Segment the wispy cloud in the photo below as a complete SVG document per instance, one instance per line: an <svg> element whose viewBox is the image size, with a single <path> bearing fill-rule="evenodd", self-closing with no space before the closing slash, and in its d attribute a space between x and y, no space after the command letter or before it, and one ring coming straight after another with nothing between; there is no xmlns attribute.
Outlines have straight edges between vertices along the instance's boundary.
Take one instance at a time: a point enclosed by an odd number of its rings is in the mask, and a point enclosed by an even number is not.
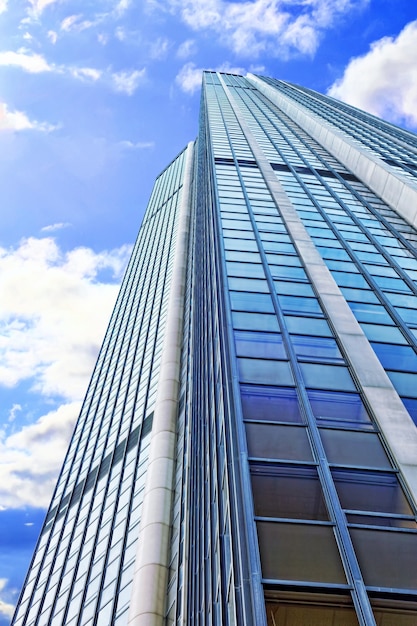
<svg viewBox="0 0 417 626"><path fill-rule="evenodd" d="M67 228L71 226L71 223L65 222L59 222L61 223L56 223L45 226L41 228L42 233L43 232L53 232Z"/></svg>
<svg viewBox="0 0 417 626"><path fill-rule="evenodd" d="M118 0L115 6L113 11L116 16L121 17L129 8L132 4L132 0Z"/></svg>
<svg viewBox="0 0 417 626"><path fill-rule="evenodd" d="M42 14L46 7L61 1L59 0L29 0L29 4L31 5L31 13L33 17L38 18Z"/></svg>
<svg viewBox="0 0 417 626"><path fill-rule="evenodd" d="M30 130L44 132L50 132L57 129L59 127L45 122L40 122L36 120L31 120L24 112L16 110L11 111L5 103L0 103L0 131L25 131Z"/></svg>
<svg viewBox="0 0 417 626"><path fill-rule="evenodd" d="M186 59L194 55L197 50L197 46L195 40L191 39L186 39L178 48L177 53L177 57L181 59Z"/></svg>
<svg viewBox="0 0 417 626"><path fill-rule="evenodd" d="M6 12L8 8L8 0L0 0L0 14Z"/></svg>
<svg viewBox="0 0 417 626"><path fill-rule="evenodd" d="M49 30L47 33L47 38L52 42L50 43L55 44L58 38L58 36L56 32L52 30Z"/></svg>
<svg viewBox="0 0 417 626"><path fill-rule="evenodd" d="M362 56L351 59L344 72L343 76L332 85L328 92L332 96L377 115L398 123L404 121L413 126L417 127L417 48L416 44L417 36L417 21L413 21L404 27L397 37L385 37L373 43L368 53Z"/></svg>
<svg viewBox="0 0 417 626"><path fill-rule="evenodd" d="M118 92L124 93L130 96L136 91L139 86L144 80L146 76L146 68L142 68L144 69L138 70L122 71L113 73L111 77L114 89Z"/></svg>
<svg viewBox="0 0 417 626"><path fill-rule="evenodd" d="M80 32L89 28L96 25L102 19L94 20L83 19L83 14L75 14L66 17L61 21L60 28L62 31L69 32L71 31Z"/></svg>
<svg viewBox="0 0 417 626"><path fill-rule="evenodd" d="M68 69L69 73L75 78L82 80L86 79L95 82L99 80L102 77L103 73L102 71L94 68L80 68L72 67Z"/></svg>
<svg viewBox="0 0 417 626"><path fill-rule="evenodd" d="M168 8L177 12L188 26L197 31L210 30L216 33L222 44L232 49L235 53L252 57L267 51L272 56L297 54L301 53L311 55L316 51L323 31L333 26L339 17L351 11L365 6L369 0L297 0L247 0L243 2L220 0L168 0Z"/></svg>
<svg viewBox="0 0 417 626"><path fill-rule="evenodd" d="M160 60L166 57L168 51L171 45L169 39L163 37L159 37L151 44L150 51L150 57L153 59Z"/></svg>
<svg viewBox="0 0 417 626"><path fill-rule="evenodd" d="M21 48L17 52L11 51L6 51L0 52L0 66L11 66L18 67L30 73L39 73L52 71L55 66L50 65L42 55Z"/></svg>
<svg viewBox="0 0 417 626"><path fill-rule="evenodd" d="M121 70L117 72L113 72L109 69L103 70L97 68L56 65L48 62L42 55L24 49L20 49L16 52L12 51L6 51L0 52L0 66L13 67L19 68L29 73L35 73L52 72L58 74L67 75L79 80L96 82L101 80L103 84L109 85L114 91L128 95L132 95L146 78L146 68L127 70ZM29 123L21 117L19 123L16 117L16 124L25 125L24 128L29 128ZM30 127L39 129L48 130L47 126L36 123ZM55 32L53 37L51 37L52 42L56 43Z"/></svg>
<svg viewBox="0 0 417 626"><path fill-rule="evenodd" d="M119 142L119 146L128 150L147 149L153 148L155 146L155 142L151 141L145 142L133 142L129 140L124 140Z"/></svg>

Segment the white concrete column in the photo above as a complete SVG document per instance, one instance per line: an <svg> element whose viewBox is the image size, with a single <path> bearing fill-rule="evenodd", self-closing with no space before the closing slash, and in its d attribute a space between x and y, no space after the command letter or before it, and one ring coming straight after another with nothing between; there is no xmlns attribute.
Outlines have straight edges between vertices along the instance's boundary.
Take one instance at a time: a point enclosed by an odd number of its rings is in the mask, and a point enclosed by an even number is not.
<svg viewBox="0 0 417 626"><path fill-rule="evenodd" d="M321 302L346 353L361 389L367 399L384 437L385 441L407 484L414 501L417 503L417 429L344 297L311 238L292 203L278 179L271 165L264 155L244 118L244 113L240 110L237 102L221 79L226 93L239 119L241 127L271 193L276 202L289 233L293 239L297 251L305 265L305 269L320 298Z"/></svg>
<svg viewBox="0 0 417 626"><path fill-rule="evenodd" d="M142 513L139 529L139 535L128 621L129 626L163 626L165 616L170 552L171 518L175 464L176 438L176 425L178 409L184 302L186 283L187 255L191 206L191 186L194 150L193 143L189 143L186 149L182 194L178 211L178 222L170 292L167 313L167 317L154 415Z"/></svg>
<svg viewBox="0 0 417 626"><path fill-rule="evenodd" d="M417 184L392 168L369 149L342 132L327 121L322 119L316 114L275 89L254 74L248 74L247 79L276 106L289 117L339 161L360 180L381 198L413 227L417 228Z"/></svg>

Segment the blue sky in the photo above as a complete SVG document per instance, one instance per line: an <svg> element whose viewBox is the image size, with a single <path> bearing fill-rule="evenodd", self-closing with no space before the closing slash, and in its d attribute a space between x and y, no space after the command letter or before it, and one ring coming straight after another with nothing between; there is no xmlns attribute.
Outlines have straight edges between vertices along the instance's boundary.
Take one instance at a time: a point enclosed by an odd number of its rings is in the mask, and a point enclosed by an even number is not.
<svg viewBox="0 0 417 626"><path fill-rule="evenodd" d="M416 131L417 122L417 10L409 0L175 0L0 0L0 499L0 626L8 625L13 610L113 304L121 277L155 177L197 133L201 72L202 68L261 73L298 83L332 95Z"/></svg>

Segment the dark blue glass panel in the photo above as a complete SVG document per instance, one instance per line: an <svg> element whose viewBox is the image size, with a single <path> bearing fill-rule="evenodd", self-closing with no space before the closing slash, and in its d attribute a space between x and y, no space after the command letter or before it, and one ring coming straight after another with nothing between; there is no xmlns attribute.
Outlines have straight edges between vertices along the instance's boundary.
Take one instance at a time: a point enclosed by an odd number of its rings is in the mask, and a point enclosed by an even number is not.
<svg viewBox="0 0 417 626"><path fill-rule="evenodd" d="M386 343L382 344L372 342L372 346L380 361L384 368L399 370L410 372L417 372L417 355L411 347L395 344L390 344ZM417 386L417 379L415 385Z"/></svg>
<svg viewBox="0 0 417 626"><path fill-rule="evenodd" d="M354 393L346 393L338 392L309 390L308 395L314 415L320 424L350 426L358 428L374 429L371 420L363 404L359 395Z"/></svg>
<svg viewBox="0 0 417 626"><path fill-rule="evenodd" d="M417 427L417 399L403 398L401 398L403 402L403 403L410 415Z"/></svg>
<svg viewBox="0 0 417 626"><path fill-rule="evenodd" d="M293 388L284 388L262 386L262 387L242 385L241 390L242 411L244 419L274 421L280 421L297 423L301 423L302 420L296 392Z"/></svg>

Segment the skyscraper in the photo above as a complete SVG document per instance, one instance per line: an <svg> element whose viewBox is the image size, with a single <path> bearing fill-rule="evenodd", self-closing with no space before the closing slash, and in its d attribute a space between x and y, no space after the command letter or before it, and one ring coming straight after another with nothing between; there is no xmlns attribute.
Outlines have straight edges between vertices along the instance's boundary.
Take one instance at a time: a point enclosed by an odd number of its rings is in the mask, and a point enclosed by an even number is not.
<svg viewBox="0 0 417 626"><path fill-rule="evenodd" d="M417 620L417 245L417 139L413 134L325 96L285 82L259 77L208 72L204 73L199 136L158 176L16 611L13 626L203 625L274 626L412 626Z"/></svg>

